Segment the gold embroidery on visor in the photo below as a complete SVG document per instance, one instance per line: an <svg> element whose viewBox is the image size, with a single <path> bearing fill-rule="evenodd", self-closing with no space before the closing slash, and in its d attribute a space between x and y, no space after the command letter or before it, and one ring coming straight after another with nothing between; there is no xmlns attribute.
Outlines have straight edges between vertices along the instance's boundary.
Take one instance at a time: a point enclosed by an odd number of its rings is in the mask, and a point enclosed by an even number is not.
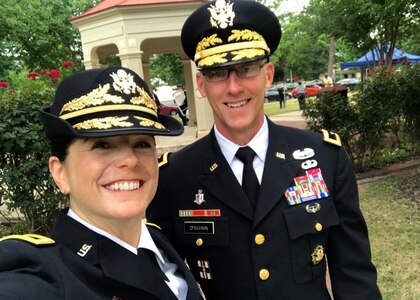
<svg viewBox="0 0 420 300"><path fill-rule="evenodd" d="M146 127L150 127L152 126L158 129L165 129L165 128L162 124L151 120L146 118L140 117L135 116L134 118L140 121L139 124L142 126Z"/></svg>
<svg viewBox="0 0 420 300"><path fill-rule="evenodd" d="M73 127L77 130L99 129L108 129L114 127L131 127L135 124L125 121L129 118L126 116L124 117L115 117L97 118L89 120L84 121L73 125Z"/></svg>

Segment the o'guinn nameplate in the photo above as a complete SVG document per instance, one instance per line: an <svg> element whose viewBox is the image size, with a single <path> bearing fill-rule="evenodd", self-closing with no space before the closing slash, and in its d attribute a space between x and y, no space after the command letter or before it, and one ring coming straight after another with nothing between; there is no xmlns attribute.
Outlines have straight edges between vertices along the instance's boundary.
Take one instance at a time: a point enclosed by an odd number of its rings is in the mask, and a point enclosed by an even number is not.
<svg viewBox="0 0 420 300"><path fill-rule="evenodd" d="M185 221L184 224L184 233L187 234L215 234L214 223L215 222L199 221Z"/></svg>

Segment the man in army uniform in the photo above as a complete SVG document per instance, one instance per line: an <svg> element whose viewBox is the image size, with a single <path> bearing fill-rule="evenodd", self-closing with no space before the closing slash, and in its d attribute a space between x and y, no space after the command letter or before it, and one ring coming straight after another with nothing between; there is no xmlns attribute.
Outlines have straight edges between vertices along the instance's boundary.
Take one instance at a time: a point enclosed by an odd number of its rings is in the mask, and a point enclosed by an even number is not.
<svg viewBox="0 0 420 300"><path fill-rule="evenodd" d="M331 299L326 284L327 262L332 284L332 292L335 299L380 299L376 270L372 262L366 225L359 207L357 185L350 161L337 135L326 131L317 133L275 125L264 114L264 92L273 82L274 67L268 58L277 48L281 35L278 19L268 8L258 2L241 0L219 0L205 4L188 17L182 30L181 38L184 50L197 66L196 83L202 96L207 98L212 108L215 124L209 135L173 154L163 156L161 160L159 189L147 212L148 219L158 224L187 262L200 284L208 300L249 300Z"/></svg>

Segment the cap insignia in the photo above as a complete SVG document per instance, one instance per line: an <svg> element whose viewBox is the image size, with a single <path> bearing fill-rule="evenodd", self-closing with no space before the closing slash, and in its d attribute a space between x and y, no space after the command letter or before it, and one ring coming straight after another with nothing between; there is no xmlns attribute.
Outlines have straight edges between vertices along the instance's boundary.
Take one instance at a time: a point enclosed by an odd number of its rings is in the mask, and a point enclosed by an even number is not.
<svg viewBox="0 0 420 300"><path fill-rule="evenodd" d="M108 129L112 127L132 127L134 124L130 122L125 122L129 118L127 117L107 117L105 118L97 118L84 121L73 125L73 127L77 130L99 129Z"/></svg>
<svg viewBox="0 0 420 300"><path fill-rule="evenodd" d="M134 82L134 78L132 74L127 73L125 70L120 69L115 73L110 74L114 81L113 84L114 89L119 92L127 94L131 94L135 93L136 89L136 83Z"/></svg>
<svg viewBox="0 0 420 300"><path fill-rule="evenodd" d="M211 6L207 9L211 12L210 22L213 27L220 28L226 28L233 25L233 20L235 16L235 14L233 11L233 4L229 2L227 3L223 0L217 0L214 5L209 5Z"/></svg>

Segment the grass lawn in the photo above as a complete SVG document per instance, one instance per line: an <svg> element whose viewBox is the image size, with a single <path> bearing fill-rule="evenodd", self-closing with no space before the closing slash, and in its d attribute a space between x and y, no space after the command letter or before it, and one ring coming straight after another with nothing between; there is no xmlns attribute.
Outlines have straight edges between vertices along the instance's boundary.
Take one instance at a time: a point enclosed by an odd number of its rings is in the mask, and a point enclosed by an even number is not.
<svg viewBox="0 0 420 300"><path fill-rule="evenodd" d="M280 105L278 101L268 102L264 104L264 111L267 116L290 112L299 110L298 100L296 99L291 99L286 101L286 108L284 108L280 109Z"/></svg>
<svg viewBox="0 0 420 300"><path fill-rule="evenodd" d="M419 270L420 262L419 239L420 228L419 224L420 184L420 167L412 170L402 172L378 181L359 185L361 207L367 222L371 244L373 260L378 270L378 282L384 300L411 300L420 299Z"/></svg>

